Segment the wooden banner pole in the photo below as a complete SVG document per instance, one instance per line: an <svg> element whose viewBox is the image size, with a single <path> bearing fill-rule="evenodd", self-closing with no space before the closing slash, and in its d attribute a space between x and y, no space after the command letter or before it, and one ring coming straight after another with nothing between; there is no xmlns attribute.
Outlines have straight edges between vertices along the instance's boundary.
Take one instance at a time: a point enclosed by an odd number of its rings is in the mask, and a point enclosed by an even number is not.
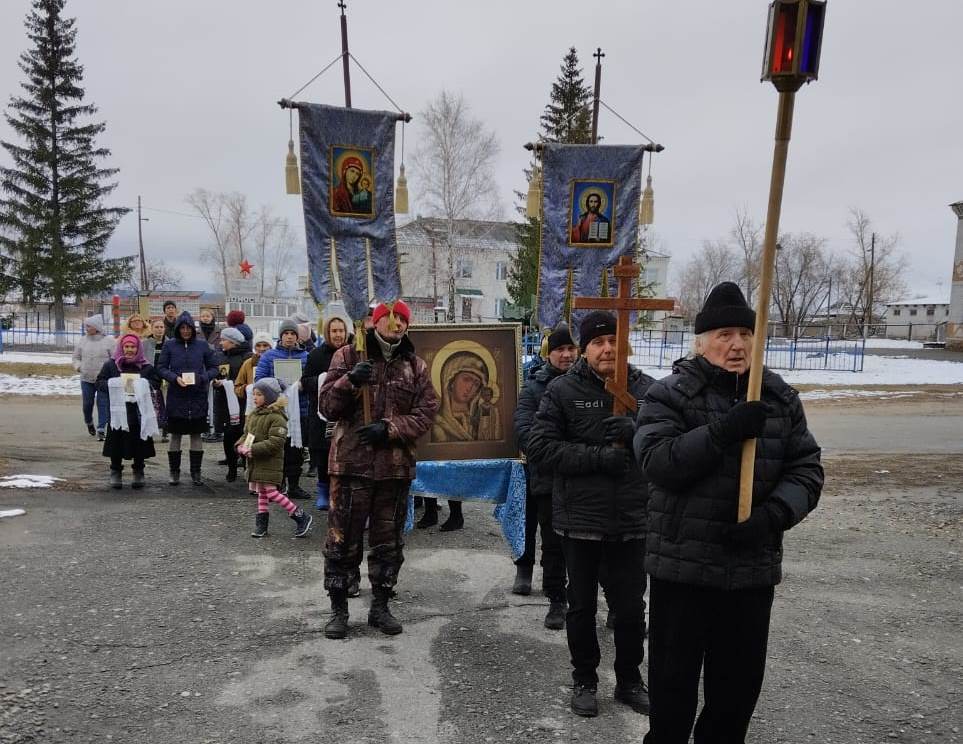
<svg viewBox="0 0 963 744"><path fill-rule="evenodd" d="M768 328L768 311L770 302L779 224L789 144L791 136L795 91L784 91L779 93L778 108L772 171L761 266L761 276L756 305L756 315L747 398L750 402L760 400L765 347ZM751 513L756 446L756 438L744 441L742 452L738 517L738 522L744 522Z"/></svg>

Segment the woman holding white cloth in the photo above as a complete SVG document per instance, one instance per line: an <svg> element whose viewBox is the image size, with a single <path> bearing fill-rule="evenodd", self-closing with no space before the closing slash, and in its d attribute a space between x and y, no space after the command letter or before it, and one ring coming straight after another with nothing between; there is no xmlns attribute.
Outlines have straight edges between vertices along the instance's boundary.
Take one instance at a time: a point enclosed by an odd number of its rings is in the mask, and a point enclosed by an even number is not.
<svg viewBox="0 0 963 744"><path fill-rule="evenodd" d="M144 487L144 461L156 455L152 436L159 432L150 388L159 384L154 368L145 358L141 338L129 332L119 340L112 359L104 364L97 378L98 391L110 400L110 417L102 454L110 459L110 486L116 490L122 487L123 460L132 460L132 488L139 489Z"/></svg>

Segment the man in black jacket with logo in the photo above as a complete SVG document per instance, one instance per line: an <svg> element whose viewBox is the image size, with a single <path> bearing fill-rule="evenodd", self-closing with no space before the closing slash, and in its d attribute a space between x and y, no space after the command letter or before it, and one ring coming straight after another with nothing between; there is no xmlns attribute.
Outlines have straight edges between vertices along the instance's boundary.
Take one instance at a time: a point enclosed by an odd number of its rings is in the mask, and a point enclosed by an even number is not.
<svg viewBox="0 0 963 744"><path fill-rule="evenodd" d="M725 282L712 289L696 319L695 357L677 362L673 374L650 386L640 411L634 449L650 484L645 570L651 576L649 631L650 728L645 744L686 744L696 716L700 672L703 676L704 707L695 725L694 740L698 744L736 744L743 742L762 684L774 586L781 581L782 535L816 507L823 483L820 449L809 431L798 393L768 369L763 370L761 401L746 402L755 317L736 284ZM757 437L752 509L748 521L736 524L742 442Z"/></svg>
<svg viewBox="0 0 963 744"><path fill-rule="evenodd" d="M560 630L565 624L566 602L565 597L566 577L564 559L560 538L552 528L552 473L529 462L526 466L527 485L526 508L525 553L516 561L516 577L511 592L526 596L531 592L535 550L536 534L540 527L542 541L542 590L551 603L544 622L546 628ZM514 417L516 443L520 451L527 454L529 434L541 400L549 383L569 370L578 358L578 348L574 343L567 324L559 324L547 338L547 362L536 369L526 382L520 394Z"/></svg>
<svg viewBox="0 0 963 744"><path fill-rule="evenodd" d="M604 559L608 566L608 596L615 605L615 698L642 713L648 712L648 695L641 678L645 577L643 568L646 521L647 483L630 450L635 424L630 416L612 416L613 396L604 389L606 379L616 374L616 318L610 313L597 311L589 313L579 325L582 358L565 374L548 385L528 440L527 457L538 467L553 473L553 527L561 536L568 578L567 638L573 666L572 711L581 716L595 716L599 712L596 695L600 654L596 630L596 615L600 565ZM628 379L630 394L640 401L653 380L630 366Z"/></svg>

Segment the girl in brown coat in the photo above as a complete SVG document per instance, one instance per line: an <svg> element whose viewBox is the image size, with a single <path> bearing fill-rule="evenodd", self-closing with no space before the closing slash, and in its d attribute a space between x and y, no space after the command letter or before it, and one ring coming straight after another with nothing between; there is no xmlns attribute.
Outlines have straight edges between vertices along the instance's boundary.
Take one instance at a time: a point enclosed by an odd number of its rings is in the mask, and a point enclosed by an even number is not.
<svg viewBox="0 0 963 744"><path fill-rule="evenodd" d="M284 384L274 378L263 378L254 384L253 397L255 409L246 419L243 438L237 444L237 452L247 458L249 487L258 494L258 507L255 525L251 537L259 538L267 536L269 517L268 503L273 501L283 507L296 523L295 537L307 537L314 519L279 491L278 486L283 476L284 445L287 433L286 399L281 395Z"/></svg>

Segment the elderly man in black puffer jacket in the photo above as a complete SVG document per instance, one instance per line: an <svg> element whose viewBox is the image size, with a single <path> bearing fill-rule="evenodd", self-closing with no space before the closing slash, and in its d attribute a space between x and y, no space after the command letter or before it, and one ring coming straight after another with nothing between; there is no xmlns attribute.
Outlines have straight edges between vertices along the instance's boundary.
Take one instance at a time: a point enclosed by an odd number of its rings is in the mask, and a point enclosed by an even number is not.
<svg viewBox="0 0 963 744"><path fill-rule="evenodd" d="M782 535L816 507L824 480L819 447L810 433L798 393L768 368L763 372L761 401L746 402L755 315L734 283L726 282L713 288L696 320L695 357L677 362L673 374L651 385L640 410L634 446L650 485L645 567L651 578L649 632L650 729L645 744L686 744L695 719L700 672L704 673L704 706L695 727L695 743L743 743L762 684L774 586L781 581ZM757 437L752 512L747 521L736 524L742 442Z"/></svg>
<svg viewBox="0 0 963 744"><path fill-rule="evenodd" d="M579 342L583 357L567 372L548 384L528 439L527 456L537 468L553 472L552 525L561 538L568 578L567 638L573 666L572 711L581 716L597 716L597 668L601 658L595 624L600 568L603 558L608 567L607 596L615 611L615 698L642 713L648 712L648 696L641 678L645 577L643 565L647 490L645 479L630 450L635 423L630 416L612 416L613 396L605 390L605 379L615 375L616 345L616 319L609 313L598 311L589 313L580 324ZM640 401L653 379L629 366L629 393Z"/></svg>

